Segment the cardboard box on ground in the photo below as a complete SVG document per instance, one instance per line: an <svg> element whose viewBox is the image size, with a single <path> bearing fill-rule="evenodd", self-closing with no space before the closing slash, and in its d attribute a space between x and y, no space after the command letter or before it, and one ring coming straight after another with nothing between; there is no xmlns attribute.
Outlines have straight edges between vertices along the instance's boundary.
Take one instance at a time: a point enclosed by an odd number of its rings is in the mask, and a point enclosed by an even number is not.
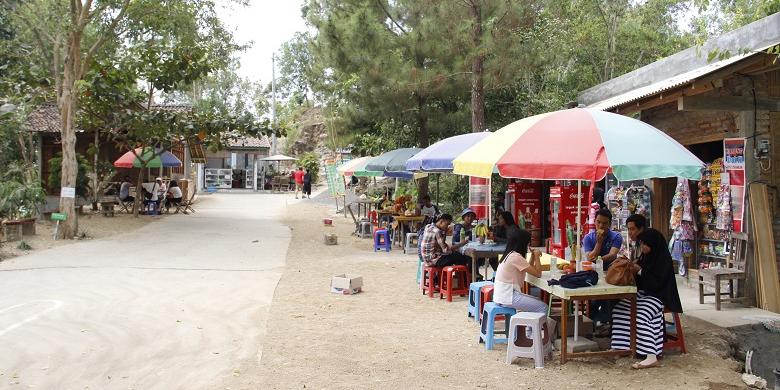
<svg viewBox="0 0 780 390"><path fill-rule="evenodd" d="M331 292L346 295L356 294L362 291L362 287L363 283L362 276L351 274L341 274L333 276L331 283Z"/></svg>
<svg viewBox="0 0 780 390"><path fill-rule="evenodd" d="M338 241L338 238L336 234L330 233L325 233L324 236L324 244L327 245L337 245Z"/></svg>

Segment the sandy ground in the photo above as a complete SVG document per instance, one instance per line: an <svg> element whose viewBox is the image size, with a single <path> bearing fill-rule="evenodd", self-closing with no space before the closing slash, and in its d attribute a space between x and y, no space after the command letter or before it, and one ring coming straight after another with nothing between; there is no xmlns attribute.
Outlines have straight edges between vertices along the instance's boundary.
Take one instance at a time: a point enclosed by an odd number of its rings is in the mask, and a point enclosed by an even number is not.
<svg viewBox="0 0 780 390"><path fill-rule="evenodd" d="M86 235L85 240L105 238L119 234L133 231L149 223L163 219L165 216L160 217L142 216L137 217L123 213L115 213L115 217L105 217L101 214L90 211L79 217L79 230ZM54 223L50 221L36 221L36 235L23 237L23 241L33 249L26 250L18 248L20 242L3 242L0 248L0 261L38 251L72 243L74 240L53 240Z"/></svg>
<svg viewBox="0 0 780 390"><path fill-rule="evenodd" d="M260 367L248 373L236 385L240 388L314 388L321 389L382 388L486 388L573 389L577 388L716 389L745 388L739 377L739 363L726 358L731 352L733 340L726 331L699 320L683 316L689 353L685 355L671 354L662 360L662 367L650 370L631 370L630 365L635 360L627 358L600 358L576 360L560 366L558 355L541 370L534 369L531 359L511 365L504 364L505 346L501 345L488 352L478 341L478 326L466 316L465 297L451 303L421 295L415 282L416 258L396 248L390 253L372 253L369 240L350 237L353 222L334 216L335 228L324 227L321 221L332 207L311 203L289 209L287 222L294 230L284 273L277 287L270 313ZM329 293L331 275L345 272L361 274L364 280L364 292L350 297ZM337 232L340 245L326 247L322 241L324 232Z"/></svg>
<svg viewBox="0 0 780 390"><path fill-rule="evenodd" d="M245 367L258 367L268 309L283 267L291 231L279 222L287 205L283 196L248 194L216 194L201 197L196 205L197 214L164 216L138 229L109 237L79 241L0 262L0 364L0 389L223 389L242 377Z"/></svg>

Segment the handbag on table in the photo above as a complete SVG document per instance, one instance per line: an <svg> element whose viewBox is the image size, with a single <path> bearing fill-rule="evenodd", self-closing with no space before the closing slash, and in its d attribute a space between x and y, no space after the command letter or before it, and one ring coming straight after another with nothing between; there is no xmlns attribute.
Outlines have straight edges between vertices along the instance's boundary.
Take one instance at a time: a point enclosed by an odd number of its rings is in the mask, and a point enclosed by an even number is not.
<svg viewBox="0 0 780 390"><path fill-rule="evenodd" d="M605 280L608 284L620 286L632 286L636 285L636 278L637 266L630 260L623 258L619 258L614 260L606 273Z"/></svg>

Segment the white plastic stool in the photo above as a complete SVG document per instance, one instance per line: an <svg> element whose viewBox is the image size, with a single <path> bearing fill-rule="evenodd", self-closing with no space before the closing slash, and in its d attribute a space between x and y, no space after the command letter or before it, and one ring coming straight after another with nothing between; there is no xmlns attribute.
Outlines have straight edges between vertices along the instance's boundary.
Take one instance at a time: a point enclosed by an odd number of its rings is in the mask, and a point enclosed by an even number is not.
<svg viewBox="0 0 780 390"><path fill-rule="evenodd" d="M373 237L371 223L367 221L362 221L360 224L360 228L359 237L362 238L369 238Z"/></svg>
<svg viewBox="0 0 780 390"><path fill-rule="evenodd" d="M407 254L413 251L416 255L417 244L413 245L412 242L417 240L417 233L407 233L406 235L404 249L404 253Z"/></svg>
<svg viewBox="0 0 780 390"><path fill-rule="evenodd" d="M515 357L533 358L536 368L544 368L544 356L552 357L552 346L551 337L545 313L527 312L519 312L511 317L509 326L510 332L508 340L506 363L511 364ZM526 328L531 327L531 340L526 335Z"/></svg>

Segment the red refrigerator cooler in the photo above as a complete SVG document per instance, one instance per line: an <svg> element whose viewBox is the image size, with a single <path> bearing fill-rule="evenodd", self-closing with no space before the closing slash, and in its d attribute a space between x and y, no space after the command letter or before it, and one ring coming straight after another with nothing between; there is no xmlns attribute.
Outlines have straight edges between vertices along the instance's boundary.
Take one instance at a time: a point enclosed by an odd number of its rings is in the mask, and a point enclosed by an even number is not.
<svg viewBox="0 0 780 390"><path fill-rule="evenodd" d="M569 244L566 234L567 225L572 229L576 238L577 220L577 194L578 190L576 181L563 181L550 188L551 238L551 255L565 259L566 249ZM580 219L583 231L583 236L586 231L589 201L588 203L587 197L589 192L589 187L583 183L580 195L582 199L580 211Z"/></svg>

